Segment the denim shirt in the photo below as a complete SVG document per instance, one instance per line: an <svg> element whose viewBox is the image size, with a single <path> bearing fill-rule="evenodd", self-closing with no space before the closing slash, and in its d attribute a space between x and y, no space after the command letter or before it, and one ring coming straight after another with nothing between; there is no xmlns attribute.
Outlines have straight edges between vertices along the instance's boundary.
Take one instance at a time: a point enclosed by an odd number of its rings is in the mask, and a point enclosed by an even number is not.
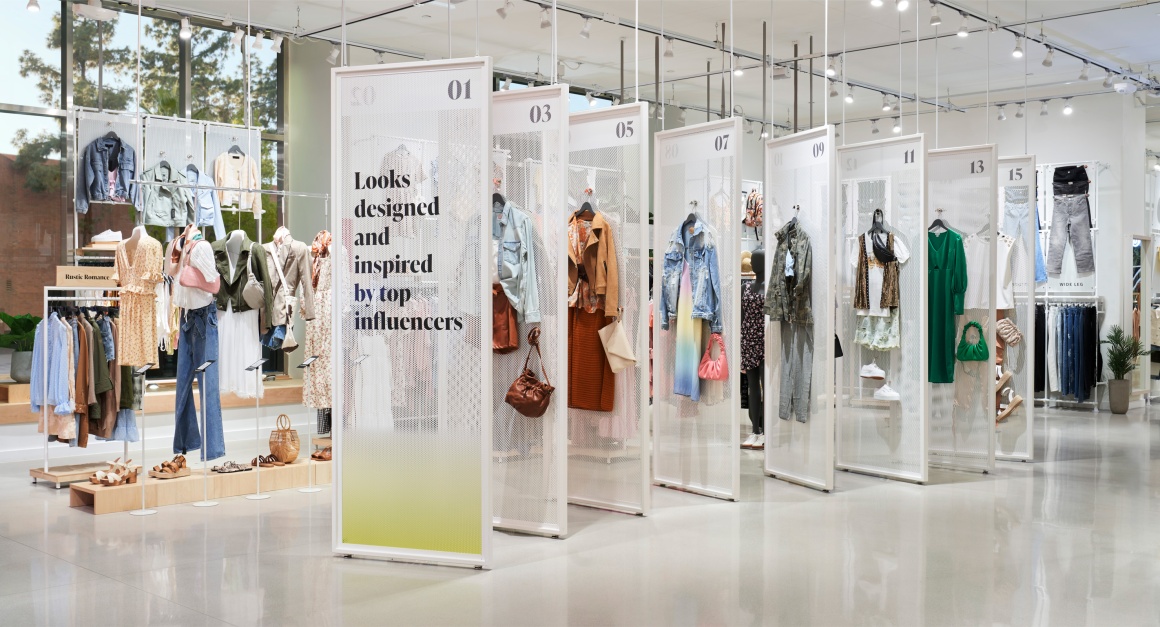
<svg viewBox="0 0 1160 627"><path fill-rule="evenodd" d="M75 208L77 213L84 214L88 211L90 202L99 202L110 201L109 186L110 159L113 158L115 171L113 196L135 204L137 200L138 186L130 181L135 180L137 175L134 149L121 139L101 137L90 143L84 150L78 165L76 180Z"/></svg>
<svg viewBox="0 0 1160 627"><path fill-rule="evenodd" d="M672 235L665 254L660 305L661 329L667 330L676 317L682 272L685 263L689 264L693 295L693 309L691 317L709 320L712 332L720 333L723 329L720 276L715 238L700 217L691 222L687 220Z"/></svg>
<svg viewBox="0 0 1160 627"><path fill-rule="evenodd" d="M500 283L512 307L515 311L519 322L536 323L542 321L539 306L534 230L531 218L518 206L507 201L501 212L492 212L492 240L500 243L500 249L497 255L497 266Z"/></svg>
<svg viewBox="0 0 1160 627"><path fill-rule="evenodd" d="M49 318L38 323L35 334L30 387L30 408L32 413L39 413L45 404L54 406L53 413L59 415L74 413L73 403L69 393L68 350L68 334L72 332L61 321L56 313L52 313ZM45 396L46 381L44 376L47 362L47 396Z"/></svg>
<svg viewBox="0 0 1160 627"><path fill-rule="evenodd" d="M214 230L214 239L225 238L226 230L217 194L212 188L216 185L214 181L209 175L200 171L194 164L188 164L184 172L189 184L198 185L196 189L188 190L193 197L195 217L194 224L200 227L212 226Z"/></svg>

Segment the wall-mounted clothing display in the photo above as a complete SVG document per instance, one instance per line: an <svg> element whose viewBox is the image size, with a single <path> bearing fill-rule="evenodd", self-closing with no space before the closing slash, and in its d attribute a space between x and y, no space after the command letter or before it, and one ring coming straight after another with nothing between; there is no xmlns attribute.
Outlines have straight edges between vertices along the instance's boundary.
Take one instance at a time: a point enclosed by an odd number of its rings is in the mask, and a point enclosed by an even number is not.
<svg viewBox="0 0 1160 627"><path fill-rule="evenodd" d="M311 246L312 266L311 278L315 318L306 322L306 332L304 346L306 356L318 356L304 374L303 403L308 407L320 409L332 407L332 378L331 265L330 247L332 242L330 232L323 230L315 238ZM325 432L320 419L318 433L326 433L330 431L328 422Z"/></svg>
<svg viewBox="0 0 1160 627"><path fill-rule="evenodd" d="M119 351L121 363L130 366L141 366L148 363L156 363L158 342L156 319L156 285L163 280L162 244L141 230L133 237L118 244L115 256L114 280L121 286L121 306L123 325L120 340Z"/></svg>
<svg viewBox="0 0 1160 627"><path fill-rule="evenodd" d="M1091 232L1092 224L1088 195L1089 183L1085 166L1063 166L1055 168L1053 176L1053 211L1046 271L1050 275L1057 276L1061 273L1064 254L1068 241L1072 246L1077 272L1082 273L1094 272L1095 266Z"/></svg>
<svg viewBox="0 0 1160 627"><path fill-rule="evenodd" d="M153 226L182 227L195 222L194 205L192 190L181 186L190 184L184 173L171 166L168 162L163 161L142 173L142 180L146 182L140 194L139 210L142 214L143 224Z"/></svg>
<svg viewBox="0 0 1160 627"><path fill-rule="evenodd" d="M235 207L239 209L252 209L256 215L262 212L260 195L256 192L237 191L249 189L259 189L261 184L257 162L251 156L232 149L220 155L214 160L213 177L219 187L236 189L222 189L217 191L219 207Z"/></svg>
<svg viewBox="0 0 1160 627"><path fill-rule="evenodd" d="M531 217L516 205L506 202L498 212L492 212L492 237L498 248L496 258L499 282L520 323L537 323L541 321L534 240L535 230Z"/></svg>
<svg viewBox="0 0 1160 627"><path fill-rule="evenodd" d="M227 233L218 199L218 194L213 188L216 184L211 176L199 170L197 166L191 163L186 166L184 173L189 184L196 185L194 189L190 190L194 204L195 218L194 224L203 230L211 228L214 240L224 237Z"/></svg>
<svg viewBox="0 0 1160 627"><path fill-rule="evenodd" d="M599 330L613 320L605 312L617 312L619 305L619 279L615 240L611 226L601 212L582 209L574 214L569 222L568 233L568 317L568 408L608 412L613 410L615 395L615 379L599 336Z"/></svg>
<svg viewBox="0 0 1160 627"><path fill-rule="evenodd" d="M93 141L83 149L75 176L77 185L75 200L76 213L87 214L91 202L108 202L135 203L137 199L138 187L133 181L137 180L137 172L134 148L113 133L108 134Z"/></svg>
<svg viewBox="0 0 1160 627"><path fill-rule="evenodd" d="M1046 386L1051 392L1066 396L1073 396L1077 402L1085 402L1092 396L1094 387L1101 377L1103 365L1100 349L1098 309L1093 305L1048 305L1043 313L1045 333L1044 350L1037 350L1046 366Z"/></svg>
<svg viewBox="0 0 1160 627"><path fill-rule="evenodd" d="M941 233L928 232L928 331L929 335L928 358L928 381L932 383L953 383L955 366L956 323L955 316L964 314L964 299L968 284L966 256L962 237L954 231L947 230Z"/></svg>

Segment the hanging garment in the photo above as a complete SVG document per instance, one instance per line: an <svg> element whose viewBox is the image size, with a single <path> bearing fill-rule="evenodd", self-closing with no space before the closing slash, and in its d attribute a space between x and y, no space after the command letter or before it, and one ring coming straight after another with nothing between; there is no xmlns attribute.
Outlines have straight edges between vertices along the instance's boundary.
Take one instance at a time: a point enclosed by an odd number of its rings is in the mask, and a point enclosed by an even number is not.
<svg viewBox="0 0 1160 627"><path fill-rule="evenodd" d="M900 348L901 344L899 313L897 307L893 309L887 317L873 316L859 316L855 333L854 342L873 350L882 351L887 351Z"/></svg>
<svg viewBox="0 0 1160 627"><path fill-rule="evenodd" d="M1014 284L1015 273L1012 267L1013 253L1017 242L1013 237L999 232L996 241L996 268L998 272L996 279L996 297L995 306L997 310L1006 310L1015 308Z"/></svg>
<svg viewBox="0 0 1160 627"><path fill-rule="evenodd" d="M225 152L214 160L213 177L219 187L236 189L223 189L217 191L219 207L236 207L240 209L251 209L255 215L262 213L261 199L257 192L237 191L249 189L258 189L261 184L257 162L247 154Z"/></svg>
<svg viewBox="0 0 1160 627"><path fill-rule="evenodd" d="M568 234L568 281L569 307L580 307L590 314L599 309L609 312L616 312L619 308L619 274L615 239L610 225L601 213L596 212L591 220L583 220L575 214L569 221Z"/></svg>
<svg viewBox="0 0 1160 627"><path fill-rule="evenodd" d="M186 166L184 173L189 183L198 187L190 190L194 205L195 219L193 223L203 231L210 227L215 240L225 237L227 232L218 199L218 194L213 188L215 184L214 180L206 173L199 170L196 165L191 163Z"/></svg>
<svg viewBox="0 0 1160 627"><path fill-rule="evenodd" d="M316 257L313 265L315 276L315 280L313 293L315 318L306 322L306 332L304 346L305 356L318 356L305 373L303 388L303 403L308 407L318 409L330 408L332 404L332 394L331 383L332 371L331 274L330 269L331 259L327 251L324 255Z"/></svg>
<svg viewBox="0 0 1160 627"><path fill-rule="evenodd" d="M803 230L798 227L796 222L791 222L782 227L776 234L778 241L773 258L772 273L768 281L764 312L770 316L770 322L787 322L803 324L812 324L812 250L809 238Z"/></svg>
<svg viewBox="0 0 1160 627"><path fill-rule="evenodd" d="M134 148L110 132L110 135L96 139L85 148L80 158L76 175L77 190L75 196L75 207L78 214L87 214L91 202L126 202L135 203L138 198L138 184L131 182L137 179L137 173Z"/></svg>
<svg viewBox="0 0 1160 627"><path fill-rule="evenodd" d="M690 216L671 235L665 254L662 282L661 312L661 328L666 331L678 315L678 302L681 292L685 268L689 267L691 317L709 321L711 332L721 333L723 328L720 274L715 237L706 223L696 216ZM767 308L770 299L767 293Z"/></svg>
<svg viewBox="0 0 1160 627"><path fill-rule="evenodd" d="M207 461L224 456L225 450L220 401L218 364L219 344L216 306L210 304L201 308L186 311L182 319L178 353L173 453L184 455L193 450L202 450L201 459ZM196 376L204 391L205 404L203 408L205 419L204 448L195 395L192 384ZM194 369L207 361L213 361L202 374L195 373Z"/></svg>
<svg viewBox="0 0 1160 627"><path fill-rule="evenodd" d="M41 414L38 432L54 435L62 439L72 439L75 435L75 422L69 384L69 337L72 331L63 324L55 312L38 324L34 336L34 346L29 393L31 412ZM48 422L43 421L42 408L48 405ZM47 368L47 380L45 374Z"/></svg>
<svg viewBox="0 0 1160 627"><path fill-rule="evenodd" d="M393 431L395 426L393 415L393 388L394 384L391 351L385 337L381 335L361 335L358 339L358 355L364 359L352 366L354 373L354 414L359 428L371 431Z"/></svg>
<svg viewBox="0 0 1160 627"><path fill-rule="evenodd" d="M929 335L928 358L928 380L932 383L953 383L955 366L955 316L964 314L964 296L968 286L966 258L962 237L956 232L948 230L942 233L928 233L928 331Z"/></svg>
<svg viewBox="0 0 1160 627"><path fill-rule="evenodd" d="M421 159L410 151L405 145L401 145L394 150L386 153L382 158L379 174L397 180L406 175L409 182L405 187L391 188L385 191L386 197L385 202L389 204L414 204L422 201L422 184L426 180ZM424 218L420 216L408 216L393 225L390 233L399 237L408 238L415 237L419 231L419 221Z"/></svg>
<svg viewBox="0 0 1160 627"><path fill-rule="evenodd" d="M492 238L498 245L496 260L499 282L520 323L537 323L541 321L539 302L534 224L530 216L517 206L508 201L499 213L493 213L492 226Z"/></svg>
<svg viewBox="0 0 1160 627"><path fill-rule="evenodd" d="M292 324L292 305L294 301L294 295L300 286L302 291L302 316L304 320L311 320L315 318L311 254L310 247L286 234L280 243L270 242L262 245L265 255L265 264L270 277L273 300L270 323L266 326L287 326Z"/></svg>
<svg viewBox="0 0 1160 627"><path fill-rule="evenodd" d="M811 388L813 368L813 329L811 325L796 324L781 322L782 376L780 390L779 417L783 420L795 419L799 422L807 422L809 416Z"/></svg>
<svg viewBox="0 0 1160 627"><path fill-rule="evenodd" d="M140 194L138 209L143 215L143 224L148 225L181 228L195 222L194 199L190 189L182 186L190 184L184 173L176 169L166 162L162 162L142 173L142 179L146 184Z"/></svg>
<svg viewBox="0 0 1160 627"><path fill-rule="evenodd" d="M700 401L700 380L698 370L702 354L702 337L704 325L702 319L695 319L692 314L693 306L692 268L690 264L684 263L680 278L680 285L676 312L676 336L674 354L674 374L673 378L674 394L685 396L694 401Z"/></svg>
<svg viewBox="0 0 1160 627"><path fill-rule="evenodd" d="M612 321L600 309L592 313L581 307L568 307L568 408L607 412L613 411L615 396L615 379L599 338L598 331Z"/></svg>
<svg viewBox="0 0 1160 627"><path fill-rule="evenodd" d="M126 324L118 352L121 363L130 366L140 366L158 361L157 353L158 341L156 321L156 285L163 280L163 267L162 246L160 242L146 234L142 233L131 253L128 240L123 241L116 247L114 279L121 287L121 315Z"/></svg>
<svg viewBox="0 0 1160 627"><path fill-rule="evenodd" d="M1092 225L1087 195L1065 196L1056 195L1053 200L1054 207L1047 262L1047 274L1057 276L1062 272L1063 258L1067 243L1071 242L1077 273L1090 273L1095 271L1095 265L1091 231Z"/></svg>
<svg viewBox="0 0 1160 627"><path fill-rule="evenodd" d="M900 302L899 275L901 265L909 259L910 253L906 245L891 232L888 232L883 243L881 234L864 233L854 240L850 254L851 265L856 267L855 281L854 304L857 315L885 317L897 309ZM874 248L876 238L880 249L877 253Z"/></svg>

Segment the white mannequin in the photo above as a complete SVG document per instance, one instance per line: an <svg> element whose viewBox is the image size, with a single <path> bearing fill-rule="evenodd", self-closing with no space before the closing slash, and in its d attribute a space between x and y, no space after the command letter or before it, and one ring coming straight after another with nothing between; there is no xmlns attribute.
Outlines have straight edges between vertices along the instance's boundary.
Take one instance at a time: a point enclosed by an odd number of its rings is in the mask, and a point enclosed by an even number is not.
<svg viewBox="0 0 1160 627"><path fill-rule="evenodd" d="M134 252L140 239L145 233L145 226L136 226L134 229L130 237L123 241L127 254L131 256Z"/></svg>
<svg viewBox="0 0 1160 627"><path fill-rule="evenodd" d="M231 276L235 271L235 267L240 254L243 241L245 236L245 232L241 230L236 230L231 232L226 244L226 250L229 261L231 272Z"/></svg>
<svg viewBox="0 0 1160 627"><path fill-rule="evenodd" d="M290 234L287 228L283 226L279 226L276 230L273 236L272 241L279 245L282 245L284 237Z"/></svg>

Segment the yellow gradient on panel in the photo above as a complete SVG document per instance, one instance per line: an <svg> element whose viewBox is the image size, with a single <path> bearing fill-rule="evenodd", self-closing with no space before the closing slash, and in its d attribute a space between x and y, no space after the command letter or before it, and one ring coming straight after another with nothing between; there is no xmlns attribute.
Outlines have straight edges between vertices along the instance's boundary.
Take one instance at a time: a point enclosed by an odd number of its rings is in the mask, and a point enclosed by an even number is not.
<svg viewBox="0 0 1160 627"><path fill-rule="evenodd" d="M480 555L482 553L481 468L478 433L401 433L397 431L372 435L383 440L370 446L355 433L345 436L353 440L352 445L343 447L347 454L342 461L342 542L348 544Z"/></svg>

